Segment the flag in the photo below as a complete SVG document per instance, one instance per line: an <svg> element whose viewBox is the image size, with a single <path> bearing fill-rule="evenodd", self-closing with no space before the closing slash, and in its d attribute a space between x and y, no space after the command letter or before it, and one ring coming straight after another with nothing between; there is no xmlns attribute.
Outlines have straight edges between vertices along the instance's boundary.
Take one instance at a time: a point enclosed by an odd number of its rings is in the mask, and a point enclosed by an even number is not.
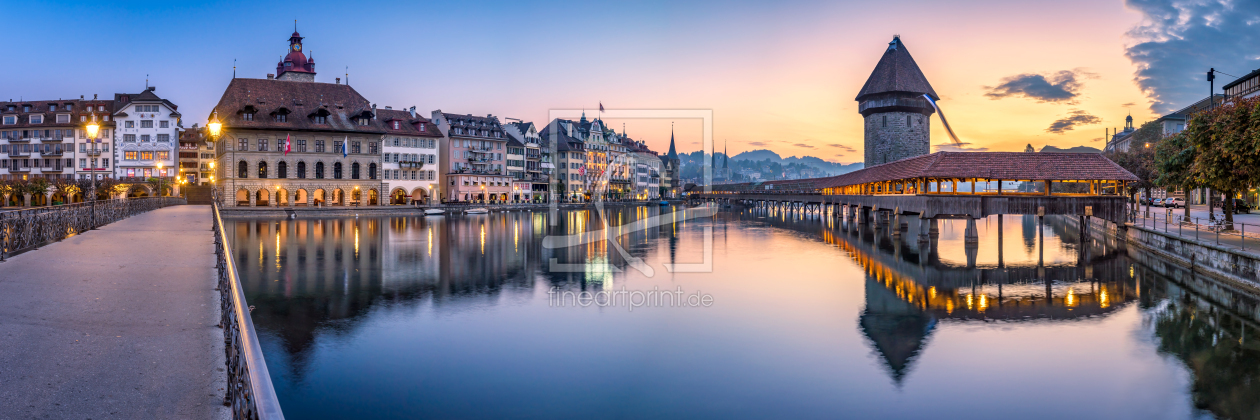
<svg viewBox="0 0 1260 420"><path fill-rule="evenodd" d="M600 101L599 104L599 110L602 114L605 110L602 104L602 101Z"/></svg>
<svg viewBox="0 0 1260 420"><path fill-rule="evenodd" d="M287 155L291 150L291 140L289 135L286 135L285 146L284 151L284 155L287 156Z"/></svg>
<svg viewBox="0 0 1260 420"><path fill-rule="evenodd" d="M342 146L343 158L347 157L348 155L348 135L344 140Z"/></svg>

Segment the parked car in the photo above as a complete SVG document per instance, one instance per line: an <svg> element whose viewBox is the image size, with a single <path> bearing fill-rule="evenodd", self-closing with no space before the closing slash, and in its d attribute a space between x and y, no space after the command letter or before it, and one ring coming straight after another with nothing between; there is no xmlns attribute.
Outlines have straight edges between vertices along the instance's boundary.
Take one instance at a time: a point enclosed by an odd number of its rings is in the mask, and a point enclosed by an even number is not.
<svg viewBox="0 0 1260 420"><path fill-rule="evenodd" d="M1139 200L1139 204L1142 205L1151 205L1151 201L1149 197L1140 197Z"/></svg>
<svg viewBox="0 0 1260 420"><path fill-rule="evenodd" d="M1168 206L1174 208L1185 207L1186 205L1184 198L1168 198Z"/></svg>
<svg viewBox="0 0 1260 420"><path fill-rule="evenodd" d="M1166 208L1175 208L1176 206L1174 199L1176 198L1170 197L1161 200L1161 205Z"/></svg>

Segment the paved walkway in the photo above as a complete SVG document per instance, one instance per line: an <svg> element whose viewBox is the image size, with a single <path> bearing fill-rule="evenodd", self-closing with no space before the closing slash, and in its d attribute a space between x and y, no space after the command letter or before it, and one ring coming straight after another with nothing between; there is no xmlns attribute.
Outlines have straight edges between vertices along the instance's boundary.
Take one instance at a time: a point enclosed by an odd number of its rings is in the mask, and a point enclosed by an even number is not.
<svg viewBox="0 0 1260 420"><path fill-rule="evenodd" d="M158 209L13 257L0 265L0 419L60 418L181 419L228 418L229 412L222 404L226 380L222 330L217 328L218 294L215 290L213 242L210 206L182 206Z"/></svg>

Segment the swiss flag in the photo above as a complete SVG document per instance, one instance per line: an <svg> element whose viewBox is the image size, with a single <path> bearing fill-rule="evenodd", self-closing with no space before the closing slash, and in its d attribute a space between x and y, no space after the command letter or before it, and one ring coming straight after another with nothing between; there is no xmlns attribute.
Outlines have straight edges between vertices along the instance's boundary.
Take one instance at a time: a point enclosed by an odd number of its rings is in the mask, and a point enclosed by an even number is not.
<svg viewBox="0 0 1260 420"><path fill-rule="evenodd" d="M291 150L291 140L289 135L286 135L285 145L284 150L284 155L287 156L287 155Z"/></svg>

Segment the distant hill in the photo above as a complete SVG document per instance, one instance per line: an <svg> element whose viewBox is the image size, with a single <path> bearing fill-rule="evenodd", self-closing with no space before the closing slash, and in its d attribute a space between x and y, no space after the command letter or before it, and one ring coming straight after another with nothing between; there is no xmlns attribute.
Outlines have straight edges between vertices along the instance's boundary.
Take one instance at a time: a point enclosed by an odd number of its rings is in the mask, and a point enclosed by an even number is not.
<svg viewBox="0 0 1260 420"><path fill-rule="evenodd" d="M1101 153L1101 150L1086 146L1078 146L1066 149L1061 149L1054 146L1046 145L1038 152L1045 153Z"/></svg>
<svg viewBox="0 0 1260 420"><path fill-rule="evenodd" d="M740 153L731 157L732 160L759 161L767 160L782 164L786 164L797 163L813 167L831 174L841 174L851 172L863 168L864 164L860 162L848 164L828 161L816 157L808 156L783 158L773 151L764 149L759 149Z"/></svg>

